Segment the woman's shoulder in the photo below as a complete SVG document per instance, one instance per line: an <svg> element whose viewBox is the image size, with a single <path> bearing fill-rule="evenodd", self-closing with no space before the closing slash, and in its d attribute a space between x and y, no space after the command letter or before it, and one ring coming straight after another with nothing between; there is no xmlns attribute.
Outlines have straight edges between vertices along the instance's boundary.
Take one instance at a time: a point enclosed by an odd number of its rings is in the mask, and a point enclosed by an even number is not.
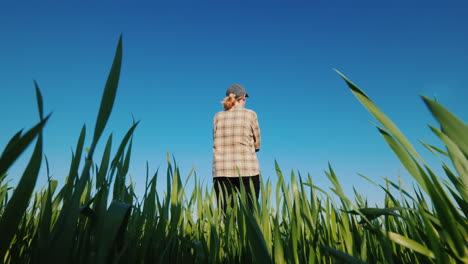
<svg viewBox="0 0 468 264"><path fill-rule="evenodd" d="M220 118L227 115L227 116L232 115L237 115L240 113L251 116L255 117L257 116L256 112L250 109L244 108L240 108L234 109L235 108L228 110L224 110L217 112L214 116L215 120L216 118Z"/></svg>
<svg viewBox="0 0 468 264"><path fill-rule="evenodd" d="M256 112L253 110L245 108L243 108L245 112L249 114L249 115L256 116L257 116Z"/></svg>
<svg viewBox="0 0 468 264"><path fill-rule="evenodd" d="M225 116L228 111L224 110L218 112L214 115L214 119L223 117L224 116Z"/></svg>

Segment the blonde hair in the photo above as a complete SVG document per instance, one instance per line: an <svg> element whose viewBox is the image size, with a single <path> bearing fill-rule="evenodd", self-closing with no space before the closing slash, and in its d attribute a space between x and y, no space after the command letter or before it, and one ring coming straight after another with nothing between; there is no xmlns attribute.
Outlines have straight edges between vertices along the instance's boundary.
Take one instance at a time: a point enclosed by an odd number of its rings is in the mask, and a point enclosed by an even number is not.
<svg viewBox="0 0 468 264"><path fill-rule="evenodd" d="M238 99L234 98L237 96L233 93L230 93L229 96L225 97L225 98L221 103L225 109L226 110L230 110L236 103L238 101L245 97L246 96L239 97Z"/></svg>

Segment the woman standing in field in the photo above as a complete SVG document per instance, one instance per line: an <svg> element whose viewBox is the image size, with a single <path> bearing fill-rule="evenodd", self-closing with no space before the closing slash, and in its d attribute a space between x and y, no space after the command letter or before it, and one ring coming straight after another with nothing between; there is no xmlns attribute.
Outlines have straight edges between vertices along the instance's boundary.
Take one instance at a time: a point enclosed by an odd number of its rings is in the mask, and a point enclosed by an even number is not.
<svg viewBox="0 0 468 264"><path fill-rule="evenodd" d="M260 175L259 165L256 153L260 150L260 131L257 116L255 112L245 108L246 99L248 95L245 91L244 87L238 84L234 84L229 87L226 92L226 96L222 103L225 110L219 112L214 116L213 133L214 140L213 151L214 156L213 163L213 181L217 197L222 191L224 202L235 190L235 188L240 189L241 180L245 188L248 198L249 207L252 208L253 200L253 196L258 199L260 188ZM254 187L253 191L250 187L250 180L252 180Z"/></svg>

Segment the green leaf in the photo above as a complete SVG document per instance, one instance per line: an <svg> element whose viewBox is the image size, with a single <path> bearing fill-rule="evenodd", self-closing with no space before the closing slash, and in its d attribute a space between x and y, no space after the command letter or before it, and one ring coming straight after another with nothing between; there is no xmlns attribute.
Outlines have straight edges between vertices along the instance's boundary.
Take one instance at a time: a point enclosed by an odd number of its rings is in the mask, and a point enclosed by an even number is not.
<svg viewBox="0 0 468 264"><path fill-rule="evenodd" d="M57 181L52 181L51 179L48 183L48 187L42 201L43 204L41 212L41 216L39 229L39 233L41 237L42 240L47 240L50 232L52 215L52 196L54 192L57 185Z"/></svg>
<svg viewBox="0 0 468 264"><path fill-rule="evenodd" d="M100 110L99 111L93 140L84 165L80 179L75 183L73 193L67 202L64 204L51 235L52 239L49 247L49 252L55 252L52 254L47 254L46 258L42 262L47 261L57 263L70 261L72 247L73 237L77 228L76 222L79 216L79 210L80 200L86 187L89 182L90 176L90 169L93 163L92 156L98 140L102 133L109 117L114 101L120 72L122 55L122 37L120 37L113 63L106 85L101 102ZM70 197L69 193L66 197Z"/></svg>
<svg viewBox="0 0 468 264"><path fill-rule="evenodd" d="M256 261L253 263L272 263L272 261L268 251L264 237L258 224L249 209L247 207L245 199L240 205L244 215L246 219L247 231L248 229L247 235L251 252L254 257ZM245 198L245 195L242 196Z"/></svg>
<svg viewBox="0 0 468 264"><path fill-rule="evenodd" d="M417 167L417 163L405 147L401 145L398 141L387 132L382 129L377 127L384 139L390 147L394 152L400 161L411 175L421 186L427 193L429 188L425 185L429 180L427 179L427 175L423 174Z"/></svg>
<svg viewBox="0 0 468 264"><path fill-rule="evenodd" d="M132 136L135 129L139 123L139 121L135 123L134 123L130 129L127 132L121 142L117 151L117 152L112 160L111 165L111 169L113 172L116 168L119 161L124 153L125 149L125 148L127 145ZM113 179L109 179L110 182Z"/></svg>
<svg viewBox="0 0 468 264"><path fill-rule="evenodd" d="M69 172L69 177L68 182L71 186L75 183L75 179L78 178L78 169L80 164L86 133L86 125L83 125L82 129L81 130L79 138L75 149L76 153L73 158L71 164ZM72 189L68 190L71 191L71 190Z"/></svg>
<svg viewBox="0 0 468 264"><path fill-rule="evenodd" d="M387 208L359 208L360 214L359 212L355 210L345 211L344 212L356 215L360 215L361 212L369 221L370 221L374 219L383 215L400 217L400 215L396 214L395 211L404 210L408 209L409 208L399 207L391 207Z"/></svg>
<svg viewBox="0 0 468 264"><path fill-rule="evenodd" d="M388 232L388 235L389 239L398 244L422 254L430 258L434 258L434 256L433 252L426 247L415 241L409 238L403 236L399 234L392 232Z"/></svg>
<svg viewBox="0 0 468 264"><path fill-rule="evenodd" d="M360 264L364 264L364 262L357 258L337 249L322 245L320 245L320 247L330 254L335 257L336 260L339 260L345 262L343 263Z"/></svg>
<svg viewBox="0 0 468 264"><path fill-rule="evenodd" d="M113 63L107 80L101 101L100 107L98 115L94 132L93 143L94 146L98 141L103 131L110 116L114 103L118 85L120 75L122 59L122 36L120 36Z"/></svg>
<svg viewBox="0 0 468 264"><path fill-rule="evenodd" d="M274 235L273 240L274 250L273 248L274 254L274 259L275 263L286 263L286 260L284 254L283 244L281 238L281 233L280 233L278 220L279 219L275 218L273 224L274 232L273 230Z"/></svg>
<svg viewBox="0 0 468 264"><path fill-rule="evenodd" d="M113 201L109 207L108 211L104 217L104 225L99 227L98 236L97 236L99 248L98 249L98 258L97 263L109 263L109 257L112 253L111 248L117 246L124 241L121 240L123 239L122 235L126 228L131 210L131 205L124 203Z"/></svg>
<svg viewBox="0 0 468 264"><path fill-rule="evenodd" d="M99 188L106 183L106 176L108 171L110 159L110 154L112 143L112 135L111 133L107 142L103 156L101 161L101 165L99 166L99 170L96 177L96 187Z"/></svg>
<svg viewBox="0 0 468 264"><path fill-rule="evenodd" d="M21 131L16 134L9 142L7 146L0 157L0 175L6 173L9 168L25 150L35 138L39 134L46 123L50 116L49 114L44 120L42 120L36 125L28 131L21 137Z"/></svg>
<svg viewBox="0 0 468 264"><path fill-rule="evenodd" d="M38 107L38 109L40 120L43 120L43 100L42 95L40 91L39 87L36 81L34 81L35 88L37 101Z"/></svg>
<svg viewBox="0 0 468 264"><path fill-rule="evenodd" d="M424 143L426 142L420 141L421 145L422 144L435 155L438 156L438 154L440 154L446 157L450 157L449 156L447 152L440 149L432 145L428 144Z"/></svg>
<svg viewBox="0 0 468 264"><path fill-rule="evenodd" d="M4 256L14 236L18 229L18 224L21 218L27 209L30 199L36 183L42 159L42 137L39 137L30 160L19 182L0 219L0 232L1 236L0 243L0 258ZM41 122L39 128L40 128L36 133L40 133L43 125L47 118ZM24 146L24 144L20 144L19 146Z"/></svg>
<svg viewBox="0 0 468 264"><path fill-rule="evenodd" d="M439 103L424 96L421 97L431 112L440 124L442 129L442 132L448 136L460 149L464 154L466 159L468 156L468 127L463 121L453 114Z"/></svg>
<svg viewBox="0 0 468 264"><path fill-rule="evenodd" d="M443 141L447 148L450 158L459 174L465 186L468 186L468 161L465 155L463 154L461 149L459 147L461 146L452 141L446 134L434 127L430 126L433 132Z"/></svg>
<svg viewBox="0 0 468 264"><path fill-rule="evenodd" d="M339 71L335 70L345 81L351 90L352 92L361 103L380 123L387 131L394 136L399 143L413 155L422 161L422 158L418 154L414 148L393 122L381 111L363 91L350 81L342 74Z"/></svg>

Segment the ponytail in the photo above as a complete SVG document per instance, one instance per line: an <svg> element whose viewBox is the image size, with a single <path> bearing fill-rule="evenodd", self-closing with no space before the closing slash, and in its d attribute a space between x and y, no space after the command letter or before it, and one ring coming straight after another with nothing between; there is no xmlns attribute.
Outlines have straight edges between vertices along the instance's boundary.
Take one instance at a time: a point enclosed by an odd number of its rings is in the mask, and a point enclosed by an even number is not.
<svg viewBox="0 0 468 264"><path fill-rule="evenodd" d="M235 98L235 94L233 93L231 93L221 102L225 110L230 110L235 104L237 100Z"/></svg>

